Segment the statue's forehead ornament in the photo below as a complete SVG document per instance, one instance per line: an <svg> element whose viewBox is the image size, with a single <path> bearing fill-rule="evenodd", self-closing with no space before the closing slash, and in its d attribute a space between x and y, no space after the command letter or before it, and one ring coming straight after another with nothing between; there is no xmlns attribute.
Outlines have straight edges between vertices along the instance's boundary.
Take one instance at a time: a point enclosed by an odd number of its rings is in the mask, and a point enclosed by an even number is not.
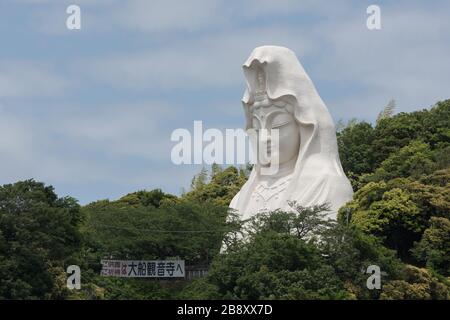
<svg viewBox="0 0 450 320"><path fill-rule="evenodd" d="M253 95L254 99L253 103L249 106L251 112L258 109L262 107L266 107L275 106L281 108L286 108L288 112L292 112L293 108L286 102L280 99L275 100L271 100L267 95L266 78L265 72L262 68L258 68L256 72L256 86L254 89Z"/></svg>
<svg viewBox="0 0 450 320"><path fill-rule="evenodd" d="M255 85L254 92L253 94L254 98L253 106L256 108L265 107L270 105L270 101L267 95L266 84L266 80L264 72L261 68L257 68L256 73Z"/></svg>

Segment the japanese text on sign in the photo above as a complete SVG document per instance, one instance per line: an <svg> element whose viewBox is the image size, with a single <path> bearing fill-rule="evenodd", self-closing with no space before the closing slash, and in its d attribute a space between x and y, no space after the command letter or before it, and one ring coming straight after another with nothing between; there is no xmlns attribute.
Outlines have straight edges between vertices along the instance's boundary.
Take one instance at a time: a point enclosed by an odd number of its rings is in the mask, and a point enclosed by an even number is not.
<svg viewBox="0 0 450 320"><path fill-rule="evenodd" d="M185 277L185 271L184 260L155 260L151 261L131 260L101 260L102 265L101 276L126 277L157 277L166 278Z"/></svg>

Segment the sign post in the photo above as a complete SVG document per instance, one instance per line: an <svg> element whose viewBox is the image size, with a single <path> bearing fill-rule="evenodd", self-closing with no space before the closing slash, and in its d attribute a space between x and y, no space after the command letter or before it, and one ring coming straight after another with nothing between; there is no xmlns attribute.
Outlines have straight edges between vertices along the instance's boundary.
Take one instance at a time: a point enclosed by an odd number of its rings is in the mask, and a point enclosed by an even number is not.
<svg viewBox="0 0 450 320"><path fill-rule="evenodd" d="M138 260L101 260L102 266L101 275L104 276L120 277L141 278L185 278L185 267L184 260L152 260L148 261Z"/></svg>

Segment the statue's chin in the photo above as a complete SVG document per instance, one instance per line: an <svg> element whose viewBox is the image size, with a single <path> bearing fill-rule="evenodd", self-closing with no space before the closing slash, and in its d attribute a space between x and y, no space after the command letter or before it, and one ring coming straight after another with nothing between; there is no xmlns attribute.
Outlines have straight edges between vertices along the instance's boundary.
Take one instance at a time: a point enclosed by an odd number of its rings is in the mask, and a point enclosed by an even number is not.
<svg viewBox="0 0 450 320"><path fill-rule="evenodd" d="M269 163L261 164L259 165L263 168L269 168L271 166L271 162L267 162Z"/></svg>

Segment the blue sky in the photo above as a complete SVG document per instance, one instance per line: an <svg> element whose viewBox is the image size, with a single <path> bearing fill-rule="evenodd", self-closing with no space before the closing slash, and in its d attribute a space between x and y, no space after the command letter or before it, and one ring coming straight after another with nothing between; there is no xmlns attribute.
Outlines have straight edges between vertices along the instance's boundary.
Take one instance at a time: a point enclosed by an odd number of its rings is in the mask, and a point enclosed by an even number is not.
<svg viewBox="0 0 450 320"><path fill-rule="evenodd" d="M152 0L121 1L117 0L0 0L0 185L31 178L53 185L60 196L71 195L83 204L103 198L115 199L129 192L141 189L161 188L165 191L178 194L182 187L187 188L194 173L198 172L200 166L174 165L170 159L170 152L175 143L170 141L170 133L177 128L193 129L193 120L202 120L205 128L243 128L244 118L240 101L245 86L241 66L254 47L266 44L287 46L295 51L336 121L354 118L373 122L378 113L391 98L397 101L397 112L428 108L436 102L450 97L450 3L446 1L321 1L280 0L276 1ZM382 30L370 31L366 28L366 9L372 3L381 7ZM74 3L81 7L81 30L66 29L66 7Z"/></svg>

